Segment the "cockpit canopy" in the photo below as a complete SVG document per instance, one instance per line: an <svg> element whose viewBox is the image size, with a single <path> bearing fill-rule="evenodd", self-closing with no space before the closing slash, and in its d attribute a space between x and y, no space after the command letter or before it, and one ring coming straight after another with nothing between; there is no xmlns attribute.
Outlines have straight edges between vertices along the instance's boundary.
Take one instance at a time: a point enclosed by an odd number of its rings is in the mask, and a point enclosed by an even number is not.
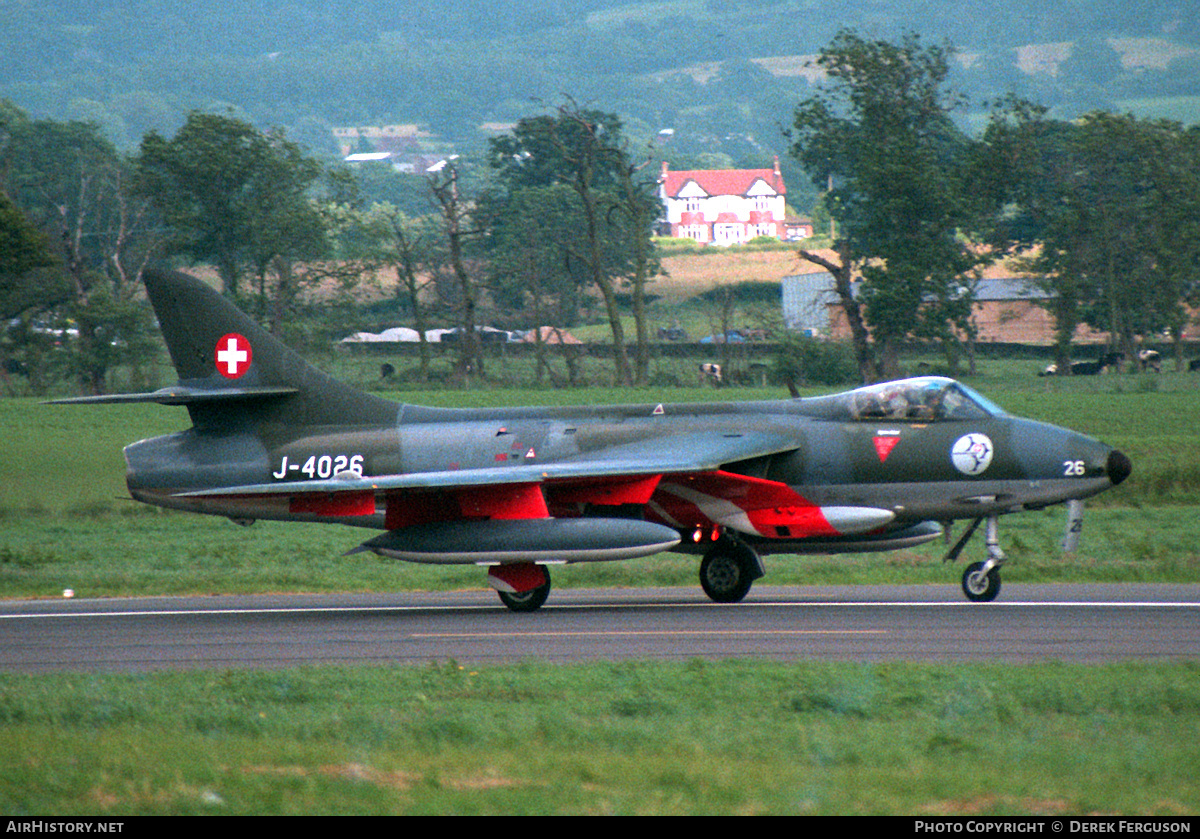
<svg viewBox="0 0 1200 839"><path fill-rule="evenodd" d="M929 422L976 420L1004 414L1003 410L970 388L951 379L942 377L918 377L907 379L873 384L844 393L807 400L818 413L830 419L871 422L884 421Z"/></svg>

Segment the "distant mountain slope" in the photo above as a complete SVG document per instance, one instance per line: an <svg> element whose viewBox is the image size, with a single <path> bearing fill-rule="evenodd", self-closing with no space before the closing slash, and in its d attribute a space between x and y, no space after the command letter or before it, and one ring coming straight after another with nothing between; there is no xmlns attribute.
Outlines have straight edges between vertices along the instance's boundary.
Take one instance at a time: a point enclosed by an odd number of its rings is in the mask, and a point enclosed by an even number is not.
<svg viewBox="0 0 1200 839"><path fill-rule="evenodd" d="M802 59L819 51L842 25L887 38L910 29L931 42L947 39L976 60L957 82L977 101L1017 84L1028 85L1018 92L1068 113L1126 99L1200 94L1200 18L1178 0L1079 1L1049 7L1041 0L889 0L516 0L314 0L299 5L257 0L189 0L185 7L148 0L8 0L0 5L0 94L37 117L94 119L121 145L134 146L148 129L171 132L191 109L231 110L261 125L279 125L318 151L335 154L330 125L418 123L461 147L481 145L480 124L510 122L560 101L563 94L621 115L635 138L650 139L662 127L676 128L674 155L722 154L738 162L787 151L780 130L813 78ZM1061 67L1073 42L1106 43L1116 47L1126 65L1120 77L1059 83L1049 70ZM1047 70L1031 87L1015 68L1014 47L1020 47L1020 70Z"/></svg>

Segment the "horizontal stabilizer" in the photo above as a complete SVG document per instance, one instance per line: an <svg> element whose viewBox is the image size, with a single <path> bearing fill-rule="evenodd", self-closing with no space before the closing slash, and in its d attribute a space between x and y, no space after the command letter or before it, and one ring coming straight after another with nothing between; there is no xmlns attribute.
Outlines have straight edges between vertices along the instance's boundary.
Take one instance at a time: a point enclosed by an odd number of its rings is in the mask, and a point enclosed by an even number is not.
<svg viewBox="0 0 1200 839"><path fill-rule="evenodd" d="M519 562L585 562L619 560L651 555L674 547L681 540L678 532L666 526L634 519L602 518L570 518L439 522L416 525L388 532L364 543L352 552L370 551L385 557L423 563L480 564Z"/></svg>
<svg viewBox="0 0 1200 839"><path fill-rule="evenodd" d="M144 393L99 395L51 400L45 404L115 404L154 403L172 406L177 406L220 401L236 401L280 397L298 393L298 388L282 386L266 386L199 388L178 385Z"/></svg>

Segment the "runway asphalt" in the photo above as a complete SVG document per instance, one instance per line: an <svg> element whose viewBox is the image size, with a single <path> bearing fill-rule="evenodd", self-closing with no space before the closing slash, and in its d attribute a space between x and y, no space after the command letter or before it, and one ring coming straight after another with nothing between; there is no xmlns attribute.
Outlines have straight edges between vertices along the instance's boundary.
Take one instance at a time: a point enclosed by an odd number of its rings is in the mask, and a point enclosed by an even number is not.
<svg viewBox="0 0 1200 839"><path fill-rule="evenodd" d="M194 668L268 668L313 664L422 664L453 659L461 663L562 662L599 660L758 657L777 659L960 661L1040 661L1098 662L1137 659L1200 659L1200 585L1056 585L1007 585L996 602L978 605L965 600L956 586L800 587L757 586L740 605L714 605L697 588L555 590L542 610L527 615L508 612L489 589L463 592L33 600L0 602L0 672L130 672Z"/></svg>

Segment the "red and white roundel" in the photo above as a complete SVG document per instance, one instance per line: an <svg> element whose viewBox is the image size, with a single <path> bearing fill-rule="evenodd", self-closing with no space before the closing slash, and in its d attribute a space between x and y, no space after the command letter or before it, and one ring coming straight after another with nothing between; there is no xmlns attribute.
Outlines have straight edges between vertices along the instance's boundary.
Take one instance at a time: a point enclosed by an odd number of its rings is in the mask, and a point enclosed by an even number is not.
<svg viewBox="0 0 1200 839"><path fill-rule="evenodd" d="M223 376L230 379L237 379L246 373L252 361L252 348L250 342L242 335L235 333L229 333L219 339L215 348L215 361L217 370Z"/></svg>

